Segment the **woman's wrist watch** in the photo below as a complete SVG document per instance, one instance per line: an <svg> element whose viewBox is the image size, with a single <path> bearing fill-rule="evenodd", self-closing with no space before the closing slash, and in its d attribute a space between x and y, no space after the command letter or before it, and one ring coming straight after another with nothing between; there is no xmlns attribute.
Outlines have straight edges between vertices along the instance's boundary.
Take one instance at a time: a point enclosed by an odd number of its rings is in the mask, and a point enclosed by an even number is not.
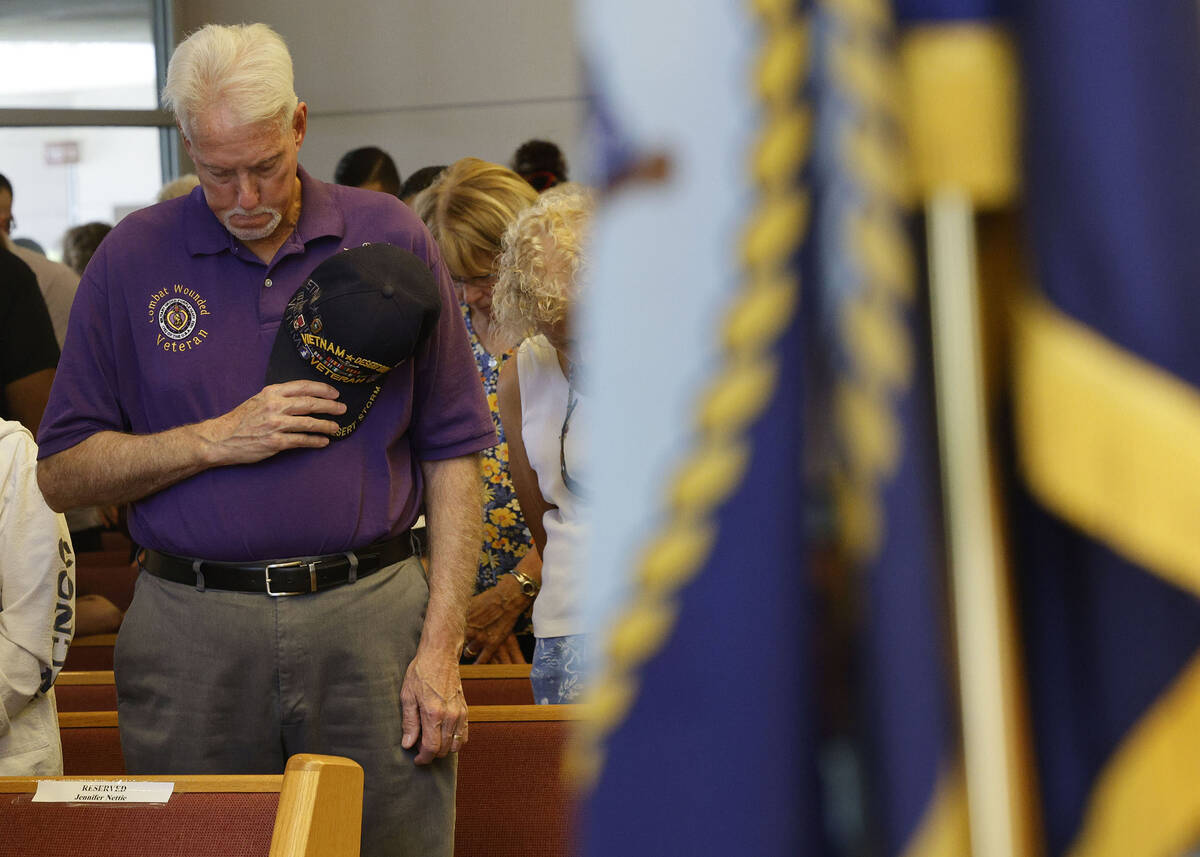
<svg viewBox="0 0 1200 857"><path fill-rule="evenodd" d="M529 576L514 569L511 573L514 579L518 582L522 594L530 598L536 598L540 590L540 583Z"/></svg>

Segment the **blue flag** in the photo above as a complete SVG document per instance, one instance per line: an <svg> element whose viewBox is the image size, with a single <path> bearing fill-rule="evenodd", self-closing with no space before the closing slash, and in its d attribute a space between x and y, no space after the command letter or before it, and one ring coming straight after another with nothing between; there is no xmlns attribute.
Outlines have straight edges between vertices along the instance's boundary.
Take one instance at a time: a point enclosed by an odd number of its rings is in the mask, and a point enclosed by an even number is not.
<svg viewBox="0 0 1200 857"><path fill-rule="evenodd" d="M1036 0L1020 9L1027 105L1027 177L1038 296L1026 302L1017 331L1016 446L1024 486L1016 518L1016 554L1048 855L1179 855L1200 842L1200 791L1193 785L1200 760L1200 480L1196 442L1200 441L1200 239L1200 20L1196 3L1182 0L1147 5L1128 0L1096 4L1079 0Z"/></svg>
<svg viewBox="0 0 1200 857"><path fill-rule="evenodd" d="M820 416L829 422L831 474L844 567L857 594L858 733L855 738L864 762L867 832L872 852L889 857L967 854L969 848L954 691L937 443L931 373L927 304L917 262L920 256L908 210L904 126L896 93L895 34L885 16L863 16L853 4L826 3L816 16L815 96L818 128L815 159L814 285L805 309L816 316L815 359L823 361ZM892 168L884 177L865 167L860 152L868 148Z"/></svg>
<svg viewBox="0 0 1200 857"><path fill-rule="evenodd" d="M807 148L803 100L808 40L797 13L778 4L759 18L752 4L700 2L682 9L622 0L593 0L580 8L586 59L602 110L603 150L620 163L602 165L601 174L618 177L597 218L584 328L584 360L595 403L589 437L605 439L595 449L589 603L601 643L586 767L593 781L582 810L582 852L591 855L814 855L820 839L812 654L815 634L806 574L801 458L803 357L794 262L806 225L806 199L799 179ZM768 126L783 134L765 147Z"/></svg>

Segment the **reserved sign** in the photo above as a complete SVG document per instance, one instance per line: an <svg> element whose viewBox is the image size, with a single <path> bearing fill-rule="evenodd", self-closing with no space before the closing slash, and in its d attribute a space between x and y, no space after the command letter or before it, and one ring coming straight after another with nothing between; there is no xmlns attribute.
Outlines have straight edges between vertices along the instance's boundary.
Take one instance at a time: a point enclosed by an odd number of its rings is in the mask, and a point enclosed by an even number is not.
<svg viewBox="0 0 1200 857"><path fill-rule="evenodd" d="M166 804L173 792L174 783L169 782L123 781L56 780L52 781L40 781L31 802L78 803L119 803L123 804L142 803Z"/></svg>

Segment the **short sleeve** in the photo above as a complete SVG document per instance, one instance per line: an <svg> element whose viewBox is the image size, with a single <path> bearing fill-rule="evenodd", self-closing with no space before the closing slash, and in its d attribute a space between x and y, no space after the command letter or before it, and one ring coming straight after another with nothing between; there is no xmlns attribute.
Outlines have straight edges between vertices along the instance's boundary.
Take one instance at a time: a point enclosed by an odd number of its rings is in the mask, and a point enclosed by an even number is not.
<svg viewBox="0 0 1200 857"><path fill-rule="evenodd" d="M127 328L114 329L115 322L109 304L107 281L110 242L105 242L94 257L81 281L71 312L67 336L48 404L38 434L38 457L44 458L74 446L99 431L128 431L131 425L120 403L119 369L113 343Z"/></svg>
<svg viewBox="0 0 1200 857"><path fill-rule="evenodd" d="M419 460L441 460L478 452L496 445L498 440L462 315L458 310L448 271L435 249L431 266L438 281L442 307L434 333L426 342L416 366L413 421L410 430L413 450Z"/></svg>

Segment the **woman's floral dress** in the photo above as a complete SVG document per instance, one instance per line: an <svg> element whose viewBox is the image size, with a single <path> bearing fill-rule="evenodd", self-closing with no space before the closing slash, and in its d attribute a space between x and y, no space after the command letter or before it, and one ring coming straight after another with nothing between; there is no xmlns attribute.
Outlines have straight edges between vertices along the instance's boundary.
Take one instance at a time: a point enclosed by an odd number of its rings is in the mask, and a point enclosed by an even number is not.
<svg viewBox="0 0 1200 857"><path fill-rule="evenodd" d="M472 325L469 309L465 303L459 302L466 323L471 347L477 363L494 424L499 437L499 444L481 453L481 466L484 488L484 536L478 568L475 592L479 593L496 585L499 576L512 570L531 548L532 538L525 524L511 480L508 465L508 447L499 415L497 389L500 371L505 362L513 356L512 350L498 358L489 353L482 345ZM531 624L526 616L517 624L518 636L532 635Z"/></svg>

